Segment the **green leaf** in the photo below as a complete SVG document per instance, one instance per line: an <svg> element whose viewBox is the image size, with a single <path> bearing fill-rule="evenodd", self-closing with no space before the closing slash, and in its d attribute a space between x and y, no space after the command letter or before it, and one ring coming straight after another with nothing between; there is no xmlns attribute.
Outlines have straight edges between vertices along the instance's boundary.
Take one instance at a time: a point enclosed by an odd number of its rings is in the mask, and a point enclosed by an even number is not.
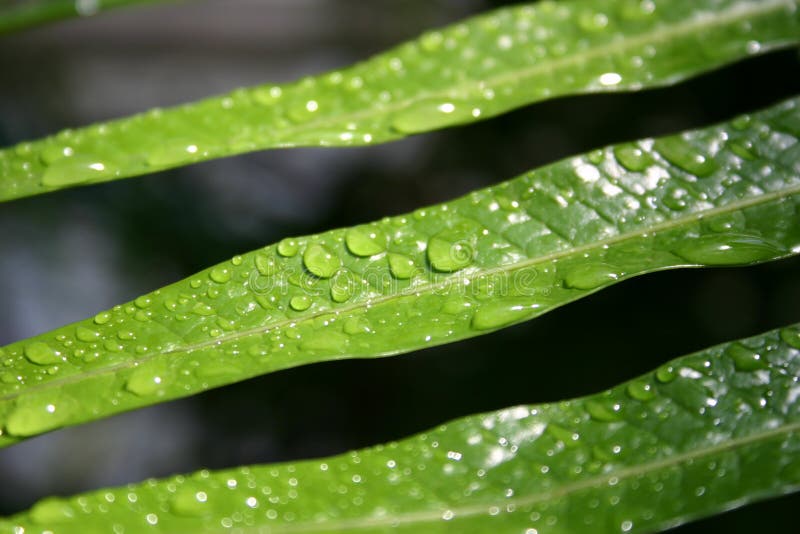
<svg viewBox="0 0 800 534"><path fill-rule="evenodd" d="M800 97L751 116L742 116L728 124L671 137L606 148L566 160L453 201L357 227L283 241L229 261L89 319L0 349L0 446L39 433L174 398L281 369L325 360L387 356L470 337L529 319L623 279L657 270L686 266L743 265L800 253L800 175L799 171Z"/></svg>
<svg viewBox="0 0 800 534"><path fill-rule="evenodd" d="M629 90L666 85L756 53L794 44L800 40L799 0L589 0L585 1L544 2L501 10L431 33L351 68L281 86L262 86L166 110L155 110L128 118L59 133L53 136L0 151L0 200L8 200L77 185L103 182L224 156L274 147L366 145L494 116L520 106L556 96L576 93Z"/></svg>
<svg viewBox="0 0 800 534"><path fill-rule="evenodd" d="M57 20L78 16L83 17L90 16L109 9L128 5L155 2L155 0L12 0L10 5L0 5L0 35L28 28Z"/></svg>
<svg viewBox="0 0 800 534"><path fill-rule="evenodd" d="M800 324L676 359L658 370L597 395L552 404L522 406L458 420L412 438L327 459L213 472L206 471L81 495L67 499L49 498L0 525L0 533L48 529L59 534L121 532L197 533L226 531L284 533L359 532L505 532L563 534L615 532L650 532L800 488Z"/></svg>

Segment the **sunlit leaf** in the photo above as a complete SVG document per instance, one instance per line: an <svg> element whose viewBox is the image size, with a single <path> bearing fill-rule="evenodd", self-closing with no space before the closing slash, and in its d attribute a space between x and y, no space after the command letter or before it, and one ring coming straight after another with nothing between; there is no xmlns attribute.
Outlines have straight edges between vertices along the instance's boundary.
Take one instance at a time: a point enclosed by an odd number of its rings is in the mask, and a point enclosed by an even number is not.
<svg viewBox="0 0 800 534"><path fill-rule="evenodd" d="M599 394L575 400L535 406L522 406L457 420L429 432L397 442L326 459L194 474L90 493L68 499L50 498L37 503L31 510L0 523L1 533L50 531L65 534L120 532L196 533L213 532L315 533L330 532L453 532L466 533L507 532L556 534L650 532L800 488L800 385L800 326L796 325L673 360L656 371ZM580 355L535 355L546 357L571 357L580 366ZM531 388L546 377L531 377Z"/></svg>
<svg viewBox="0 0 800 534"><path fill-rule="evenodd" d="M743 265L800 253L800 174L798 170L800 97L727 124L676 136L610 147L574 157L451 202L356 227L286 240L227 261L189 278L78 323L0 349L0 446L52 429L183 396L264 373L323 360L384 356L467 338L524 321L621 280L651 271L684 266Z"/></svg>
<svg viewBox="0 0 800 534"><path fill-rule="evenodd" d="M535 101L567 94L638 89L669 84L739 59L800 41L800 15L796 0L578 0L532 4L504 9L435 31L355 66L285 85L265 85L171 109L152 111L125 119L62 132L49 138L0 150L0 201L83 184L102 182L146 173L213 158L273 147L366 145L490 117Z"/></svg>

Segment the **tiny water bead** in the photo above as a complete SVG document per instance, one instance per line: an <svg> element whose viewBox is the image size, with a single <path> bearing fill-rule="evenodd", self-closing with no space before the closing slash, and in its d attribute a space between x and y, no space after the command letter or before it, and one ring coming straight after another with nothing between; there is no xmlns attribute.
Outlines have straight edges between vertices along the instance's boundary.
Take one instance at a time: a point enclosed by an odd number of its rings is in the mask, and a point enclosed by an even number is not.
<svg viewBox="0 0 800 534"><path fill-rule="evenodd" d="M657 380L662 383L665 384L672 382L677 376L677 373L672 365L665 365L656 370L655 375Z"/></svg>
<svg viewBox="0 0 800 534"><path fill-rule="evenodd" d="M311 307L312 300L309 296L305 295L295 296L290 299L290 306L293 310L298 311L304 311Z"/></svg>
<svg viewBox="0 0 800 534"><path fill-rule="evenodd" d="M209 273L209 278L213 281L221 284L227 282L231 279L232 273L228 267L224 266L217 266L212 269Z"/></svg>
<svg viewBox="0 0 800 534"><path fill-rule="evenodd" d="M60 353L52 348L47 344L43 342L34 342L25 346L23 352L25 357L31 362L38 365L50 365L64 361Z"/></svg>
<svg viewBox="0 0 800 534"><path fill-rule="evenodd" d="M620 405L612 401L609 402L597 400L588 400L585 405L586 410L592 419L601 422L613 422L621 420Z"/></svg>
<svg viewBox="0 0 800 534"><path fill-rule="evenodd" d="M800 328L796 327L788 327L780 330L780 337L783 342L795 349L800 349Z"/></svg>
<svg viewBox="0 0 800 534"><path fill-rule="evenodd" d="M763 360L760 354L738 343L733 343L725 349L725 354L733 360L736 370L742 372L750 372L768 368L768 364Z"/></svg>
<svg viewBox="0 0 800 534"><path fill-rule="evenodd" d="M641 380L635 380L630 382L626 388L628 395L634 399L645 402L653 399L656 395L654 388L649 382Z"/></svg>
<svg viewBox="0 0 800 534"><path fill-rule="evenodd" d="M362 226L349 229L346 234L345 239L348 250L356 256L367 257L381 253L385 251L387 238L381 230L375 227L366 227Z"/></svg>
<svg viewBox="0 0 800 534"><path fill-rule="evenodd" d="M400 280L411 279L418 270L412 258L409 257L402 254L390 253L388 256L388 260L391 273L394 277Z"/></svg>
<svg viewBox="0 0 800 534"><path fill-rule="evenodd" d="M435 270L443 272L455 272L468 266L473 262L475 251L469 232L457 228L444 230L435 235L428 241L427 250L428 259L431 265Z"/></svg>
<svg viewBox="0 0 800 534"><path fill-rule="evenodd" d="M93 320L95 324L100 325L107 324L111 319L113 315L109 312L101 312L96 315Z"/></svg>
<svg viewBox="0 0 800 534"><path fill-rule="evenodd" d="M622 144L614 147L614 156L621 165L631 172L641 172L647 169L653 162L652 157L641 148L633 144Z"/></svg>
<svg viewBox="0 0 800 534"><path fill-rule="evenodd" d="M356 291L356 282L353 274L346 270L340 271L332 278L330 288L330 295L332 300L337 303L343 303L352 298Z"/></svg>
<svg viewBox="0 0 800 534"><path fill-rule="evenodd" d="M300 247L298 243L295 239L287 238L280 241L277 246L277 250L280 255L286 257L291 257L295 256L298 252Z"/></svg>
<svg viewBox="0 0 800 534"><path fill-rule="evenodd" d="M315 243L308 246L303 255L303 262L307 270L320 278L326 279L332 277L338 270L341 266L341 260L330 250L324 245Z"/></svg>
<svg viewBox="0 0 800 534"><path fill-rule="evenodd" d="M656 140L654 144L654 149L664 157L670 163L697 177L708 177L718 169L718 165L714 159L703 154L698 153L697 149L691 146L686 140L679 136L673 136Z"/></svg>
<svg viewBox="0 0 800 534"><path fill-rule="evenodd" d="M265 276L269 276L275 274L278 270L278 265L275 258L267 256L263 254L258 254L255 258L254 262L259 273Z"/></svg>
<svg viewBox="0 0 800 534"><path fill-rule="evenodd" d="M182 487L174 494L170 500L170 510L174 513L180 516L201 516L213 512L213 508L209 502L209 497L208 492L194 487Z"/></svg>
<svg viewBox="0 0 800 534"><path fill-rule="evenodd" d="M81 326L76 329L76 338L81 341L85 342L89 342L96 341L100 338L100 333L94 330Z"/></svg>

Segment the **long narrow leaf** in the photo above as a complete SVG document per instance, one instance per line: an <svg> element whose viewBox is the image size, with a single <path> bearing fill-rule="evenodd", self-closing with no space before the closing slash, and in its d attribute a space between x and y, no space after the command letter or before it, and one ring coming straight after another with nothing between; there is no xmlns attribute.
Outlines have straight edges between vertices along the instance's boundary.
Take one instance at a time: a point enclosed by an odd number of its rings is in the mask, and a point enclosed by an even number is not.
<svg viewBox="0 0 800 534"><path fill-rule="evenodd" d="M57 20L78 16L91 16L108 9L134 4L151 3L158 0L11 0L10 6L8 0L4 5L0 5L0 35L28 28Z"/></svg>
<svg viewBox="0 0 800 534"><path fill-rule="evenodd" d="M470 533L503 532L562 534L621 532L650 532L800 488L800 324L676 359L655 372L597 395L561 403L519 407L453 421L432 431L399 442L321 460L195 474L94 492L68 499L49 498L0 525L0 533L43 532L86 534L113 532L205 533L218 532L265 533L381 532Z"/></svg>
<svg viewBox="0 0 800 534"><path fill-rule="evenodd" d="M263 86L163 111L157 110L125 119L60 133L51 137L0 151L0 201L82 184L103 182L204 160L272 147L366 145L489 117L535 101L566 94L637 89L669 84L741 58L800 42L800 0L590 0L547 2L496 11L424 36L351 68L281 86Z"/></svg>
<svg viewBox="0 0 800 534"><path fill-rule="evenodd" d="M623 279L657 270L685 266L742 265L800 254L800 143L800 101L799 97L727 124L681 135L602 149L558 163L455 201L357 227L283 241L229 261L89 319L0 349L0 446L42 432L182 396L276 370L325 360L384 356L463 339L529 319Z"/></svg>

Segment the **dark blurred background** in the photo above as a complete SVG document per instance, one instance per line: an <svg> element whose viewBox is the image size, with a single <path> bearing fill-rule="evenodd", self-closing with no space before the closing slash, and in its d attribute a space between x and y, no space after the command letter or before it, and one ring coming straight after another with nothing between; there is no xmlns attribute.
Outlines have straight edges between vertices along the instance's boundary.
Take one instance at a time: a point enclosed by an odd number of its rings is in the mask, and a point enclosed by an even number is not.
<svg viewBox="0 0 800 534"><path fill-rule="evenodd" d="M608 143L674 132L726 119L800 93L800 64L796 50L788 50L749 60L672 88L634 94L561 98L481 123L369 148L274 150L205 163L143 177L21 200L0 206L0 346L78 320L238 254L277 240L401 213L507 179L531 168ZM13 513L50 494L67 494L181 472L329 455L406 436L460 416L522 403L546 402L592 393L633 377L682 354L800 320L800 259L753 267L659 273L624 283L526 324L483 337L385 360L326 363L273 374L185 399L42 436L0 451L0 516ZM159 106L168 106L249 85L286 81L350 64L429 29L508 2L473 0L205 0L119 10L0 38L0 146ZM769 501L680 528L674 532L748 532L767 526L770 532L796 532L797 496Z"/></svg>

